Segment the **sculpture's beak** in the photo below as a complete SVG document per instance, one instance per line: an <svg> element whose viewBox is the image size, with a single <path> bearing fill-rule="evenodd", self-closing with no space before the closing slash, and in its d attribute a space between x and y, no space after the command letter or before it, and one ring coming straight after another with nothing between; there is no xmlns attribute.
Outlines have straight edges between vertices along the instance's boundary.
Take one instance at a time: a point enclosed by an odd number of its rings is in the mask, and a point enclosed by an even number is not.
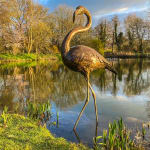
<svg viewBox="0 0 150 150"><path fill-rule="evenodd" d="M75 22L76 16L76 10L73 14L73 24Z"/></svg>

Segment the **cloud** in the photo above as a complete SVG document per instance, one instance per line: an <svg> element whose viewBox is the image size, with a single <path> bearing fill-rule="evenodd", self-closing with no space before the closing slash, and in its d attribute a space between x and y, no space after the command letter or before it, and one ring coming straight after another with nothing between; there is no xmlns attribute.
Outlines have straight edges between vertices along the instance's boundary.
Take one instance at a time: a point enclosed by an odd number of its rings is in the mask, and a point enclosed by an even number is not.
<svg viewBox="0 0 150 150"><path fill-rule="evenodd" d="M121 8L116 11L118 12L124 12L128 10L130 8L124 7L126 8Z"/></svg>
<svg viewBox="0 0 150 150"><path fill-rule="evenodd" d="M122 95L118 95L117 97L116 95L116 100L119 101L128 101L128 98L126 96Z"/></svg>
<svg viewBox="0 0 150 150"><path fill-rule="evenodd" d="M108 4L108 1L103 3L105 5L102 5L107 7L99 7L97 6L94 11L93 14L94 17L101 17L110 15L115 14L128 13L132 12L148 10L149 7L150 9L150 4L148 0L131 0L133 1L129 0L111 0Z"/></svg>
<svg viewBox="0 0 150 150"><path fill-rule="evenodd" d="M92 16L96 19L100 19L98 18L105 17L115 15L127 14L132 13L136 13L141 12L142 14L146 12L148 9L147 7L142 7L144 8L122 8L116 9L112 11L108 11L107 13L107 11L99 12Z"/></svg>
<svg viewBox="0 0 150 150"><path fill-rule="evenodd" d="M100 15L100 14L104 15L104 13L108 13L117 12L122 12L135 8L139 9L145 7L145 6L150 7L150 3L149 0L56 0L38 0L40 3L48 6L52 9L55 9L58 5L65 4L73 7L74 8L79 5L82 5L86 7L91 11L93 15Z"/></svg>
<svg viewBox="0 0 150 150"><path fill-rule="evenodd" d="M56 0L39 0L39 2L47 7L49 7L51 12L57 7L60 5L68 5L74 8L75 9L78 5L82 5L89 9L92 15L94 20L98 20L102 17L105 17L117 14L117 15L130 13L134 12L138 12L147 11L149 8L150 10L150 1L148 0Z"/></svg>

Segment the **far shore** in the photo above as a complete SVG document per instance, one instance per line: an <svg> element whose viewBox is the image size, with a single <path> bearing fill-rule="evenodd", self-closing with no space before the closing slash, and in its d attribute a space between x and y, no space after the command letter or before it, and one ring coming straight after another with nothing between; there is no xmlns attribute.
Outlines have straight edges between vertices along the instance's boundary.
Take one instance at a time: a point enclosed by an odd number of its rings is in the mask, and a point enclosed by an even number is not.
<svg viewBox="0 0 150 150"><path fill-rule="evenodd" d="M41 63L47 62L52 63L52 64L57 62L60 61L61 61L61 55L59 53L55 54L38 54L38 55L34 53L26 54L28 53L18 54L17 55L11 54L7 54L3 53L5 54L0 54L0 64L9 63L18 63L16 64L24 63L43 62ZM150 53L142 53L120 52L105 52L104 55L105 58L116 58L127 59L134 58L132 59L137 58L150 58Z"/></svg>
<svg viewBox="0 0 150 150"><path fill-rule="evenodd" d="M150 58L150 53L138 53L124 52L113 52L115 53L110 52L106 52L104 55L105 58L119 58L123 59L134 58Z"/></svg>

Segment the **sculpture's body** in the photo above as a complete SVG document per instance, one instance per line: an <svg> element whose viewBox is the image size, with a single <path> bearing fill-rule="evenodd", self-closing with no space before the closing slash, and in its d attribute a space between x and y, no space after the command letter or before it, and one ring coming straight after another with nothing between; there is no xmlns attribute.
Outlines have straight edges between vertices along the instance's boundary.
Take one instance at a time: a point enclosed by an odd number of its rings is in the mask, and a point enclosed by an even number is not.
<svg viewBox="0 0 150 150"><path fill-rule="evenodd" d="M89 75L92 71L97 69L104 68L109 70L116 74L116 72L112 67L110 63L101 55L95 50L89 47L81 45L75 46L71 48L70 47L70 42L73 37L76 33L87 31L91 26L92 23L91 16L88 10L82 6L78 6L75 11L73 17L73 21L75 21L76 16L80 14L85 14L87 17L87 23L85 27L79 27L72 30L67 34L62 44L61 51L62 58L65 65L72 70L79 72L86 78L87 82L87 99L78 118L74 127L75 130L81 116L85 108L88 103L89 99L89 89L90 87L94 100L95 104L96 120L97 125L98 123L98 119L96 101L96 97L94 92L89 82Z"/></svg>

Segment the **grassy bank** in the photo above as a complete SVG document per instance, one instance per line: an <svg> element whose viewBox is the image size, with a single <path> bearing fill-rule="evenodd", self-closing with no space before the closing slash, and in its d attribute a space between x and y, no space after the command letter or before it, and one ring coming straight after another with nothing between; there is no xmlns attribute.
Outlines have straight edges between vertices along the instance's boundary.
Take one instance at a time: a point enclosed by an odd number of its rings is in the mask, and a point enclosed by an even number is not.
<svg viewBox="0 0 150 150"><path fill-rule="evenodd" d="M39 60L37 61L41 60L40 61L46 60L48 61L59 60L59 55L49 54L43 55L45 54L40 54L38 55L33 53L29 54L23 53L25 54L19 54L15 55L11 54L0 54L0 62L24 62L35 61Z"/></svg>
<svg viewBox="0 0 150 150"><path fill-rule="evenodd" d="M52 65L56 64L56 62L62 63L61 62L61 55L59 54L50 54L44 55L42 54L37 56L36 54L22 54L18 55L8 54L0 54L0 66L1 68L5 68L9 69L7 68L20 67L33 67L39 65Z"/></svg>
<svg viewBox="0 0 150 150"><path fill-rule="evenodd" d="M3 112L0 118L0 149L4 150L59 150L89 150L91 149L81 144L77 144L66 141L64 138L57 138L53 136L50 132L45 126L43 128L39 123L39 121L36 121L26 117L16 114L8 114ZM103 132L102 136L98 136L93 142L94 142L94 150L121 150L119 149L126 150L145 150L149 147L149 143L146 139L145 141L146 130L143 128L141 132L138 131L138 142L136 138L132 139L131 136L131 130L127 129L122 120L118 120L118 122L114 121L113 123L109 123L109 125L108 130L103 130Z"/></svg>
<svg viewBox="0 0 150 150"><path fill-rule="evenodd" d="M6 115L0 117L0 149L11 150L49 150L47 149L56 150L84 150L89 149L84 146L80 144L77 144L69 142L62 138L56 138L45 128L38 125L38 122L32 120L16 114L10 115L12 114L4 114Z"/></svg>
<svg viewBox="0 0 150 150"><path fill-rule="evenodd" d="M3 69L9 69L17 67L25 67L29 68L30 67L34 67L38 65L44 65L44 66L48 65L52 66L56 64L56 62L58 62L59 65L61 63L57 61L41 61L37 62L39 61L24 62L20 62L22 61L18 62L0 62L0 68Z"/></svg>

